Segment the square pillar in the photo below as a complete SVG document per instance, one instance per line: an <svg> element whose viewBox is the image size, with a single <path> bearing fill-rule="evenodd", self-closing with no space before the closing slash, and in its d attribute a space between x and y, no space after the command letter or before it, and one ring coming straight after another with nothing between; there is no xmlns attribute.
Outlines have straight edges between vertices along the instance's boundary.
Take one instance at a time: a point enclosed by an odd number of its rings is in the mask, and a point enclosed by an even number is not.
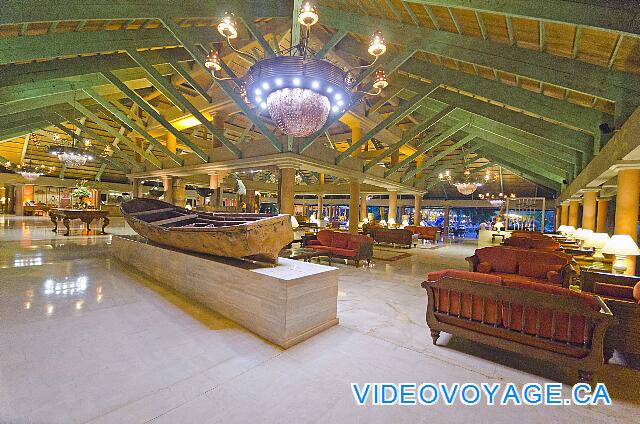
<svg viewBox="0 0 640 424"><path fill-rule="evenodd" d="M416 194L414 197L414 215L413 217L414 225L419 226L421 221L421 217L422 199L423 195L421 192L420 194Z"/></svg>
<svg viewBox="0 0 640 424"><path fill-rule="evenodd" d="M610 198L597 198L597 207L596 228L596 232L602 233L607 232L607 217Z"/></svg>
<svg viewBox="0 0 640 424"><path fill-rule="evenodd" d="M318 194L317 196L318 208L317 220L322 220L324 216L323 211L323 194Z"/></svg>
<svg viewBox="0 0 640 424"><path fill-rule="evenodd" d="M640 169L632 169L624 168L619 170L617 179L618 185L616 200L615 227L615 234L626 234L631 236L633 240L637 242L638 209L640 200ZM627 269L625 275L635 275L636 258L633 256L629 256L626 261Z"/></svg>
<svg viewBox="0 0 640 424"><path fill-rule="evenodd" d="M561 205L561 219L560 224L563 225L568 225L569 219L569 201L563 201Z"/></svg>
<svg viewBox="0 0 640 424"><path fill-rule="evenodd" d="M367 197L366 193L361 193L360 214L360 221L362 222L366 217L367 219L367 208L366 197Z"/></svg>
<svg viewBox="0 0 640 424"><path fill-rule="evenodd" d="M282 168L280 171L280 177L278 181L278 201L280 214L288 214L293 216L294 212L294 198L295 194L294 191L296 170L293 168Z"/></svg>
<svg viewBox="0 0 640 424"><path fill-rule="evenodd" d="M162 178L164 191L164 201L168 203L173 203L174 198L173 193L173 177L169 176L166 176Z"/></svg>
<svg viewBox="0 0 640 424"><path fill-rule="evenodd" d="M359 215L358 211L359 207L360 187L360 182L356 179L352 179L350 182L349 219L349 232L352 234L358 234Z"/></svg>
<svg viewBox="0 0 640 424"><path fill-rule="evenodd" d="M580 202L578 199L571 199L569 202L569 214L568 225L576 228L580 227L578 222Z"/></svg>
<svg viewBox="0 0 640 424"><path fill-rule="evenodd" d="M141 197L141 180L137 178L134 178L133 181L132 196L133 198L137 198Z"/></svg>
<svg viewBox="0 0 640 424"><path fill-rule="evenodd" d="M599 189L586 189L582 190L584 194L583 203L582 228L591 230L595 232L596 228L596 214L597 196L599 192Z"/></svg>
<svg viewBox="0 0 640 424"><path fill-rule="evenodd" d="M182 179L178 178L174 178L173 185L173 204L180 207L186 207L186 184Z"/></svg>
<svg viewBox="0 0 640 424"><path fill-rule="evenodd" d="M218 208L222 207L223 197L223 189L221 185L222 176L218 173L214 173L209 175L210 179L209 188L214 190L210 197L210 206L213 208Z"/></svg>
<svg viewBox="0 0 640 424"><path fill-rule="evenodd" d="M389 198L388 205L389 209L387 218L387 222L391 222L391 220L392 220L398 224L402 224L397 221L397 191L389 191Z"/></svg>

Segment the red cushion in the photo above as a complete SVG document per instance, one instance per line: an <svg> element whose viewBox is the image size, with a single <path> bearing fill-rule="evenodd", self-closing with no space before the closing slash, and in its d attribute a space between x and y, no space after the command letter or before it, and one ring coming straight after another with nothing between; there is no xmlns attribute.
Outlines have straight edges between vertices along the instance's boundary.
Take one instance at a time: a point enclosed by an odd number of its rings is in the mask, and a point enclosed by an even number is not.
<svg viewBox="0 0 640 424"><path fill-rule="evenodd" d="M492 269L492 264L489 262L485 262L480 262L476 268L476 271L480 273L490 273Z"/></svg>
<svg viewBox="0 0 640 424"><path fill-rule="evenodd" d="M318 240L308 240L307 242L307 246L317 245L321 245L321 242Z"/></svg>
<svg viewBox="0 0 640 424"><path fill-rule="evenodd" d="M474 252L481 262L490 262L492 265L492 270L496 272L515 274L518 266L518 259L517 255L518 249L499 247L488 247L479 249Z"/></svg>
<svg viewBox="0 0 640 424"><path fill-rule="evenodd" d="M634 298L633 293L634 288L627 286L617 285L613 284L601 283L596 282L594 286L594 293L600 295L607 297L630 300Z"/></svg>
<svg viewBox="0 0 640 424"><path fill-rule="evenodd" d="M328 246L318 245L308 245L308 247L313 249L325 251L331 251L332 247Z"/></svg>
<svg viewBox="0 0 640 424"><path fill-rule="evenodd" d="M519 275L542 279L546 279L547 267L544 263L532 261L525 260L519 262L518 271Z"/></svg>
<svg viewBox="0 0 640 424"><path fill-rule="evenodd" d="M638 301L639 304L640 302L640 282L637 282L633 289L633 298Z"/></svg>
<svg viewBox="0 0 640 424"><path fill-rule="evenodd" d="M563 283L563 279L562 275L559 271L553 270L551 270L547 272L546 277L549 282L556 284L562 285Z"/></svg>
<svg viewBox="0 0 640 424"><path fill-rule="evenodd" d="M335 248L331 248L331 251L334 255L339 256L349 257L353 257L357 256L357 251L355 250L345 249L334 247Z"/></svg>
<svg viewBox="0 0 640 424"><path fill-rule="evenodd" d="M351 238L348 240L347 249L352 250L359 250L360 242L360 241L354 238Z"/></svg>
<svg viewBox="0 0 640 424"><path fill-rule="evenodd" d="M515 331L522 331L524 317L524 333L536 335L537 315L540 314L540 329L538 335L550 339L553 331L553 339L565 342L569 339L572 343L579 344L590 340L590 329L585 327L587 321L583 315L572 315L570 320L567 313L555 313L555 320L551 309L539 309L530 305L526 306L523 314L521 304L510 304L504 302L502 308L502 322L503 326ZM591 294L575 292L571 290L551 285L504 279L502 285L523 290L529 290L556 295L577 298L593 309L598 311L599 307L596 298Z"/></svg>
<svg viewBox="0 0 640 424"><path fill-rule="evenodd" d="M345 249L347 248L350 237L351 236L347 233L340 233L338 232L333 235L332 244L332 246L338 248Z"/></svg>
<svg viewBox="0 0 640 424"><path fill-rule="evenodd" d="M501 278L495 275L478 273L463 270L451 269L445 269L435 272L431 272L427 274L427 280L432 281L436 281L444 277L448 277L493 284L501 284Z"/></svg>
<svg viewBox="0 0 640 424"><path fill-rule="evenodd" d="M317 233L317 239L322 245L327 246L331 246L332 242L333 236L335 233L334 231L326 230L322 230Z"/></svg>
<svg viewBox="0 0 640 424"><path fill-rule="evenodd" d="M532 277L525 276L517 274L495 274L503 278L503 281L507 281L517 282L525 284L529 283L542 284L546 284L547 280L543 279L539 279Z"/></svg>
<svg viewBox="0 0 640 424"><path fill-rule="evenodd" d="M530 243L529 245L531 249L545 250L549 251L553 251L558 250L560 246L557 242L552 239L545 237L546 238L534 239L530 239Z"/></svg>

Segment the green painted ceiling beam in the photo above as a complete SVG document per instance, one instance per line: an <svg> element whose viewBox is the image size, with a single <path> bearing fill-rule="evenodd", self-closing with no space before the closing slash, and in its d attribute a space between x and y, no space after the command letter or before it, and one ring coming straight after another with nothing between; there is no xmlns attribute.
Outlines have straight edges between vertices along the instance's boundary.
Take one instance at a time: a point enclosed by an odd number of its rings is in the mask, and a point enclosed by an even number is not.
<svg viewBox="0 0 640 424"><path fill-rule="evenodd" d="M489 80L483 77L470 75L461 71L455 71L445 67L434 65L424 61L413 59L404 64L400 69L414 75L432 80L493 100L524 110L559 121L591 133L596 131L599 124L606 121L612 124L612 117L608 117L601 112L591 108L581 107L562 100L557 99L517 87L513 87L496 81Z"/></svg>
<svg viewBox="0 0 640 424"><path fill-rule="evenodd" d="M453 107L447 107L431 117L427 118L409 130L403 133L401 140L391 145L383 152L365 164L364 169L366 171L370 169L374 166L400 149L401 147L409 142L419 135L431 128L443 119L456 108Z"/></svg>
<svg viewBox="0 0 640 424"><path fill-rule="evenodd" d="M138 133L157 149L161 151L177 164L182 167L184 161L179 156L170 150L163 144L148 133L145 129L140 126L107 100L91 89L85 89L84 91L99 104L115 117L119 121L128 128Z"/></svg>
<svg viewBox="0 0 640 424"><path fill-rule="evenodd" d="M184 68L181 64L177 62L171 61L170 64L187 83L208 103L212 103L212 98L207 92L191 75L188 70Z"/></svg>
<svg viewBox="0 0 640 424"><path fill-rule="evenodd" d="M268 42L267 42L262 33L257 27L253 21L254 18L250 16L243 16L242 20L246 27L249 32L260 45L263 49L265 57L272 57L276 55L274 51Z"/></svg>
<svg viewBox="0 0 640 424"><path fill-rule="evenodd" d="M241 96L225 81L214 79L214 81L247 117L256 127L265 136L278 152L282 152L282 144L277 137L256 114L247 104ZM196 46L198 40L194 40L189 34L180 27L171 19L162 19L163 23L176 39L190 54L195 61L204 69L207 69L204 65L204 54ZM226 73L230 71L223 62L226 69Z"/></svg>
<svg viewBox="0 0 640 424"><path fill-rule="evenodd" d="M492 159L499 159L518 165L523 170L532 174L536 174L549 180L561 184L565 183L566 177L559 172L549 169L541 163L535 161L529 157L525 157L504 152L497 149L489 143L485 141L476 143L480 146L482 152L486 154L490 154Z"/></svg>
<svg viewBox="0 0 640 424"><path fill-rule="evenodd" d="M315 54L314 58L318 60L324 58L324 56L340 42L344 39L348 32L344 30L338 30L331 38L328 42L324 44L322 48Z"/></svg>
<svg viewBox="0 0 640 424"><path fill-rule="evenodd" d="M371 138L387 127L394 125L401 121L408 115L415 111L420 105L424 98L430 94L428 93L415 94L411 99L410 99L402 104L399 108L366 133L357 141L353 140L351 145L344 151L336 157L336 164L338 164L351 155L355 151L360 149L364 144L368 143Z"/></svg>
<svg viewBox="0 0 640 424"><path fill-rule="evenodd" d="M50 125L47 121L37 120L39 121L34 121L27 124L13 127L2 130L0 130L0 140L4 140L16 138L33 131L44 128Z"/></svg>
<svg viewBox="0 0 640 424"><path fill-rule="evenodd" d="M512 173L532 182L558 192L561 190L562 184L539 175L526 168L507 159L502 158L498 158L491 152L483 150L479 150L480 153L487 158L495 162Z"/></svg>
<svg viewBox="0 0 640 424"><path fill-rule="evenodd" d="M486 41L481 38L434 30L424 27L417 27L371 16L365 17L335 9L325 8L322 13L322 21L325 25L359 34L366 35L381 28L385 28L385 37L389 42L402 45L409 49L417 49L427 52L512 73L600 97L616 101L632 97L637 98L640 93L640 76L610 69L583 62L552 55L547 53L515 47L492 41Z"/></svg>
<svg viewBox="0 0 640 424"><path fill-rule="evenodd" d="M448 155L457 149L461 148L476 137L474 134L469 134L463 138L452 145L448 147L441 152L423 161L421 165L407 172L402 176L400 181L404 183L411 178L422 172L432 165L436 163L440 160Z"/></svg>
<svg viewBox="0 0 640 424"><path fill-rule="evenodd" d="M206 119L198 109L186 99L168 80L163 78L150 64L146 62L144 58L138 55L136 62L139 64L144 64L143 68L162 86L163 92L167 92L177 104L182 111L187 111L193 115L215 137L228 149L237 157L241 157L241 152L231 141L227 139L222 130L215 127L210 121ZM205 154L202 150L200 153L193 151L204 160L208 160L199 154Z"/></svg>
<svg viewBox="0 0 640 424"><path fill-rule="evenodd" d="M208 162L208 155L198 146L194 143L184 134L178 130L172 125L151 106L133 90L128 87L125 83L120 80L113 74L109 72L102 74L115 86L131 100L179 140L191 149L199 158L205 162Z"/></svg>
<svg viewBox="0 0 640 424"><path fill-rule="evenodd" d="M298 45L300 43L301 37L300 24L297 18L298 18L299 12L302 4L302 0L293 0L291 9L292 13L291 15L292 19L291 32L291 47Z"/></svg>
<svg viewBox="0 0 640 424"><path fill-rule="evenodd" d="M29 36L19 37L0 37L0 64L19 62L25 62L45 58L101 53L140 48L140 49L161 48L177 45L171 33L162 28L150 29L84 32L79 33L69 32ZM213 38L215 35L210 28L194 27L182 29L192 36Z"/></svg>
<svg viewBox="0 0 640 424"><path fill-rule="evenodd" d="M167 80L148 62L144 58L135 48L133 49L127 49L127 53L138 65L144 69L147 74L146 77L153 85L156 89L160 91L164 97L168 99L172 104L182 112L186 112L186 110L180 99L176 95L177 91L173 85Z"/></svg>
<svg viewBox="0 0 640 424"><path fill-rule="evenodd" d="M420 155L426 153L451 137L459 131L465 128L468 124L468 122L459 122L446 130L437 136L432 141L421 146L414 153L398 163L385 172L384 176L387 178Z"/></svg>
<svg viewBox="0 0 640 424"><path fill-rule="evenodd" d="M568 24L636 35L640 35L640 17L636 2L604 2L600 1L580 2L565 0L546 0L542 2L522 0L512 0L499 2L487 0L410 0L414 3L426 5L434 5L459 8L501 14L516 17Z"/></svg>
<svg viewBox="0 0 640 424"><path fill-rule="evenodd" d="M242 12L257 18L291 17L291 1L233 0L182 0L178 2L165 2L160 4L156 1L150 0L144 0L128 1L117 4L100 2L89 2L82 0L66 0L63 6L55 2L43 2L39 0L23 0L19 2L7 2L3 7L3 12L0 16L0 25L19 23L63 21L114 20L148 19L159 18L201 18L222 17L225 11L230 11L238 15Z"/></svg>
<svg viewBox="0 0 640 424"><path fill-rule="evenodd" d="M106 168L106 163L103 163L97 173L95 177L95 181L100 182L103 174Z"/></svg>
<svg viewBox="0 0 640 424"><path fill-rule="evenodd" d="M157 168L161 168L161 163L156 157L137 146L134 142L104 121L93 112L79 102L70 102L70 104L85 116L103 129L120 142L122 142L134 151L142 156Z"/></svg>

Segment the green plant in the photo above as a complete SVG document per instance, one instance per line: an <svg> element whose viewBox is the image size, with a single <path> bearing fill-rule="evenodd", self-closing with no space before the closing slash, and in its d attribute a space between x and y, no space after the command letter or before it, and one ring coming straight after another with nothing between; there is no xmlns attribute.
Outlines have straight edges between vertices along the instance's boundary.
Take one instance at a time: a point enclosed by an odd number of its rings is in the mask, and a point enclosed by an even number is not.
<svg viewBox="0 0 640 424"><path fill-rule="evenodd" d="M91 193L88 188L84 185L84 182L80 182L74 190L72 191L71 196L76 199L78 199L82 202L85 199L91 197Z"/></svg>

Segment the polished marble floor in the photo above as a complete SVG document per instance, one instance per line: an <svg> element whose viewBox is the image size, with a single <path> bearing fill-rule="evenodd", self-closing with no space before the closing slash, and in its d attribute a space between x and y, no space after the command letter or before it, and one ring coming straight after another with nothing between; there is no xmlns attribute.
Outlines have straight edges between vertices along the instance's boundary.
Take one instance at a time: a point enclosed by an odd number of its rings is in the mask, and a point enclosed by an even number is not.
<svg viewBox="0 0 640 424"><path fill-rule="evenodd" d="M424 323L425 293L419 286L426 272L447 267L466 268L464 257L473 252L474 244L461 242L437 248L397 249L386 247L378 251L371 269L340 265L338 309L340 324L288 350L279 349L215 313L189 303L185 299L141 277L110 258L110 236L84 235L78 224L69 238L51 233L51 223L46 218L18 218L0 215L0 423L65 423L88 422L113 423L367 423L516 422L636 422L640 412L640 370L614 363L604 367L595 380L606 383L614 401L610 407L419 406L405 407L356 407L349 383L374 382L415 383L512 382L520 386L530 382L573 382L574 376L566 370L456 338L441 337L441 346L433 346ZM115 234L131 234L122 219L114 218L107 230Z"/></svg>

